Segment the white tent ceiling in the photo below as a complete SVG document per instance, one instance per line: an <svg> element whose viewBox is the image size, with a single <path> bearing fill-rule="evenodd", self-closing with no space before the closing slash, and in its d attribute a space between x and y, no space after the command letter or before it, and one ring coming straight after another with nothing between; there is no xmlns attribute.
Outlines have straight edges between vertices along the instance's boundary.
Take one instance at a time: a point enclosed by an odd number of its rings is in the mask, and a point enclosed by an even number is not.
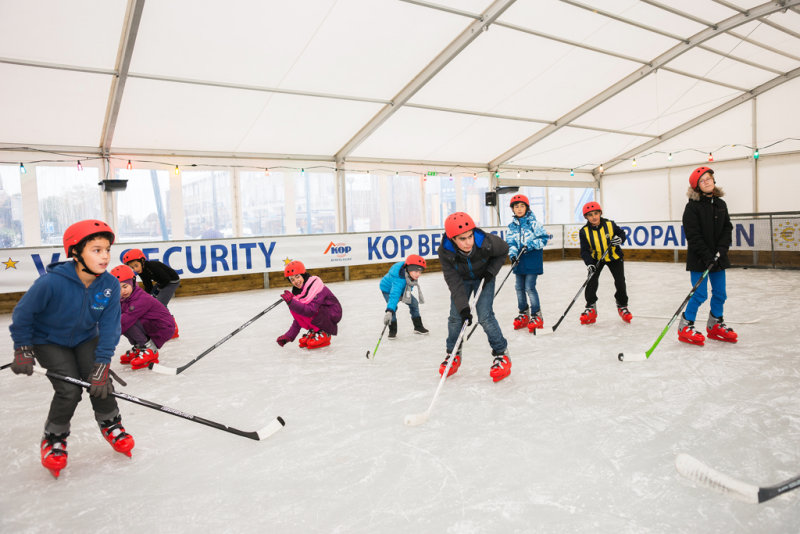
<svg viewBox="0 0 800 534"><path fill-rule="evenodd" d="M694 153L722 145L737 145L740 154L753 139L752 128L736 126L756 122L760 141L791 137L796 128L762 118L751 122L749 99L783 89L782 97L760 107L781 116L780 105L800 114L800 0L765 2L742 0L674 0L670 2L623 0L437 0L311 0L300 2L241 0L219 2L188 0L0 0L0 149L26 147L104 154L177 154L282 157L344 161L449 162L495 167L575 169L586 171L649 152Z"/></svg>

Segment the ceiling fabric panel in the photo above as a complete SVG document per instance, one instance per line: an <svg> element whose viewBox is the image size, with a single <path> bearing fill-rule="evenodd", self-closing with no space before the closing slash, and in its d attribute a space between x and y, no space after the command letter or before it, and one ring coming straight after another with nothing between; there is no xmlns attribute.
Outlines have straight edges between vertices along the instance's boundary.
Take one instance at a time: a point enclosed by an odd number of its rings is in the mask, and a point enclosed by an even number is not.
<svg viewBox="0 0 800 534"><path fill-rule="evenodd" d="M730 54L735 57L743 59L761 65L784 72L791 70L800 66L800 55L796 60L777 53L733 37L727 34L723 34L708 41L707 46L712 49L716 50L723 54Z"/></svg>
<svg viewBox="0 0 800 534"><path fill-rule="evenodd" d="M321 0L298 2L242 0L222 3L199 3L188 0L177 0L169 2L148 2L145 7L138 39L131 65L131 72L325 93L374 98L391 98L464 28L469 19L393 0Z"/></svg>
<svg viewBox="0 0 800 534"><path fill-rule="evenodd" d="M547 120L554 120L590 97L597 92L635 69L638 64L545 39L502 27L494 27L484 34L452 61L411 99L412 103ZM520 69L521 58L537 58ZM564 83L578 80L582 83Z"/></svg>
<svg viewBox="0 0 800 534"><path fill-rule="evenodd" d="M792 150L800 150L800 131L798 127L800 123L800 107L797 103L800 95L800 78L796 78L758 97L757 102L758 117L757 126L759 150L764 153L786 152ZM792 138L774 145L770 147L767 146L787 138Z"/></svg>
<svg viewBox="0 0 800 534"><path fill-rule="evenodd" d="M713 23L726 19L737 14L736 10L728 8L723 5L712 0L658 0L663 4L697 19ZM764 1L756 1L752 7L759 5ZM593 4L599 4L601 0L593 0ZM633 1L631 4L638 3Z"/></svg>
<svg viewBox="0 0 800 534"><path fill-rule="evenodd" d="M657 135L662 132L669 130L732 98L740 93L735 90L664 71L657 71L580 117L579 124Z"/></svg>
<svg viewBox="0 0 800 534"><path fill-rule="evenodd" d="M752 139L752 102L748 101L658 145L634 156L636 160L636 169L643 169L708 163L708 154L710 151L715 160L750 157L753 152L750 148ZM610 172L628 172L633 169L632 158L615 167Z"/></svg>
<svg viewBox="0 0 800 534"><path fill-rule="evenodd" d="M71 0L67 2L58 0L16 1L2 0L0 4L0 57L103 69L114 69L127 3L123 0Z"/></svg>
<svg viewBox="0 0 800 534"><path fill-rule="evenodd" d="M724 57L714 53L699 49L692 49L670 62L669 66L691 74L738 86L754 87L774 77L774 73L756 67L752 67Z"/></svg>
<svg viewBox="0 0 800 534"><path fill-rule="evenodd" d="M95 146L99 144L109 90L112 79L110 75L95 74L0 64L0 97L0 142L14 144L29 144L75 146Z"/></svg>
<svg viewBox="0 0 800 534"><path fill-rule="evenodd" d="M353 152L352 157L384 157L388 153L394 154L394 158L417 160L458 161L478 162L487 161L494 155L505 147L518 142L535 132L542 125L528 122L479 117L461 114L410 108L400 110L390 118L369 138Z"/></svg>
<svg viewBox="0 0 800 534"><path fill-rule="evenodd" d="M569 127L565 127L552 134L506 163L510 165L588 170L599 166L609 154L619 154L650 139L645 137L606 133Z"/></svg>

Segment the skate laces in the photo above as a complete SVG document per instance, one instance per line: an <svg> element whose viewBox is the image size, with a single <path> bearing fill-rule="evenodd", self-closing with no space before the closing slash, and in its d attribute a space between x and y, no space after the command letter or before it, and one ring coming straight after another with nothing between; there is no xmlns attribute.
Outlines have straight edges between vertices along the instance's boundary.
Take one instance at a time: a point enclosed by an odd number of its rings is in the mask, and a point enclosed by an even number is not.
<svg viewBox="0 0 800 534"><path fill-rule="evenodd" d="M113 438L113 443L129 435L126 433L124 428L121 424L121 419L117 418L109 421L104 421L101 425L101 431L104 436Z"/></svg>
<svg viewBox="0 0 800 534"><path fill-rule="evenodd" d="M43 440L42 447L43 450L47 450L46 457L51 455L62 456L60 455L67 456L66 445L66 436L62 435L46 434Z"/></svg>
<svg viewBox="0 0 800 534"><path fill-rule="evenodd" d="M495 355L492 366L492 368L498 368L503 366L506 362L507 355L505 354Z"/></svg>

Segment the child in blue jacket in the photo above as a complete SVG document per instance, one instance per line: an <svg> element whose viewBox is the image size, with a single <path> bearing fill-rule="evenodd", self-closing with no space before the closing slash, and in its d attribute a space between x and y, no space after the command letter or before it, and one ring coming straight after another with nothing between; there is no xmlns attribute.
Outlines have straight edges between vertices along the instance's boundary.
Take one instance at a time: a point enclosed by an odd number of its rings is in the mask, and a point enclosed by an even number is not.
<svg viewBox="0 0 800 534"><path fill-rule="evenodd" d="M530 333L537 328L543 328L543 321L536 284L538 276L543 273L543 247L548 243L549 235L530 209L528 197L521 194L516 194L511 199L510 204L514 217L508 226L508 230L505 235L505 239L509 246L509 256L512 262L518 261L513 270L516 277L516 290L519 314L514 320L514 329L521 329L527 327Z"/></svg>
<svg viewBox="0 0 800 534"><path fill-rule="evenodd" d="M111 377L110 362L120 336L120 286L117 280L106 271L110 258L110 248L116 236L104 221L84 220L70 226L62 238L68 261L50 264L46 273L36 280L14 309L10 329L14 347L14 360L10 368L16 374L32 375L35 358L43 368L58 374L90 383L89 393L91 404L102 434L116 451L130 456L135 442L122 426ZM56 477L67 464L66 439L70 432L70 422L82 395L83 387L68 382L50 379L54 392L40 445L42 465Z"/></svg>
<svg viewBox="0 0 800 534"><path fill-rule="evenodd" d="M412 254L404 261L395 263L381 280L380 289L387 304L384 317L384 324L389 326L389 339L395 339L397 332L397 322L396 313L399 302L401 301L408 305L414 327L414 334L428 334L429 330L423 326L419 309L419 304L424 302L421 291L418 285L418 280L426 265L425 259L418 255ZM419 301L412 293L414 287L418 287Z"/></svg>

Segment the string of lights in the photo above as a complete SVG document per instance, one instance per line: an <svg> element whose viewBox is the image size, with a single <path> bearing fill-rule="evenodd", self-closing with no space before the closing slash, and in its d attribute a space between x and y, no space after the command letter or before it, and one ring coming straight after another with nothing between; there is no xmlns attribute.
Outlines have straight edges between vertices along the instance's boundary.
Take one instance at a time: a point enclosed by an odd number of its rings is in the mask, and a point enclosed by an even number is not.
<svg viewBox="0 0 800 534"><path fill-rule="evenodd" d="M307 171L326 171L337 172L341 170L334 166L320 165L305 167L280 166L266 167L242 164L207 164L203 163L175 164L162 161L115 156L75 155L21 146L19 147L2 147L0 151L23 152L38 152L62 157L58 159L39 159L23 161L0 161L0 164L19 165L19 174L27 174L25 164L34 165L53 163L59 164L68 163L75 164L78 171L84 171L84 163L104 159L109 165L112 160L121 162L128 171L137 167L149 168L154 166L171 168L176 175L180 175L181 169L218 168L222 167L264 172L265 176L269 176L271 172L298 172L303 175ZM528 170L500 169L493 171L457 165L443 171L435 170L421 172L393 169L347 169L347 172L369 174L420 175L425 181L430 177L448 177L452 180L454 172L458 176L475 178L488 177L500 178L514 171L518 179L522 177L522 173L533 172ZM705 155L708 162L714 162L714 153L719 153L727 149L744 148L750 151L752 159L759 160L762 151L788 141L800 141L800 138L788 137L758 147L739 143L725 144L711 151L691 147L670 151L656 150L630 158L631 167L636 167L640 161L650 157L660 155L668 161L672 161L674 156L686 152L694 152ZM569 176L574 177L576 171L583 169L597 169L601 175L604 171L603 163L584 163L569 168ZM536 169L540 172L564 172L563 167L562 168ZM423 167L426 164L420 163L412 166Z"/></svg>

